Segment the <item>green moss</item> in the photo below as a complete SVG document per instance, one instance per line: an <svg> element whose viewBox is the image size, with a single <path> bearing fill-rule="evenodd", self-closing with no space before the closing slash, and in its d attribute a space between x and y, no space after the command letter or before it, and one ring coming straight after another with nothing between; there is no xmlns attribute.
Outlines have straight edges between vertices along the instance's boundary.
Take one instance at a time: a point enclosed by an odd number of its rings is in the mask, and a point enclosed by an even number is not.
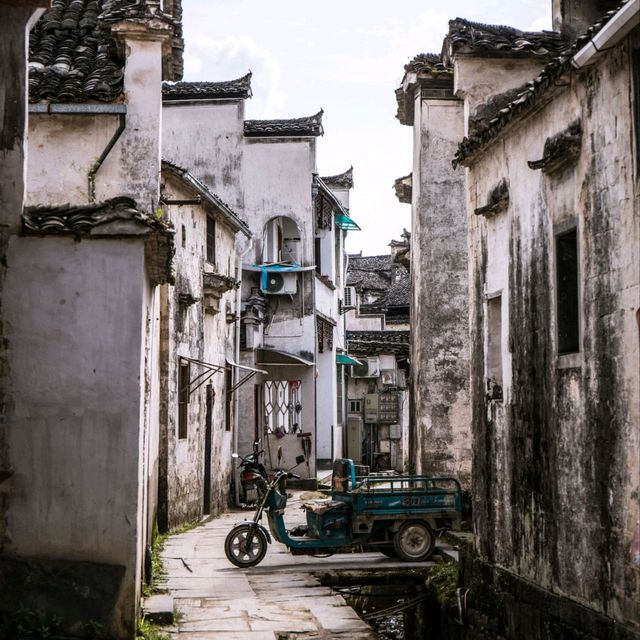
<svg viewBox="0 0 640 640"><path fill-rule="evenodd" d="M142 617L139 622L137 634L137 638L148 640L170 640L168 636L162 632L160 627L152 623L144 617Z"/></svg>
<svg viewBox="0 0 640 640"><path fill-rule="evenodd" d="M447 562L436 566L429 573L428 583L432 588L442 608L446 609L457 605L456 596L456 592L458 585L458 567L456 563L451 562Z"/></svg>

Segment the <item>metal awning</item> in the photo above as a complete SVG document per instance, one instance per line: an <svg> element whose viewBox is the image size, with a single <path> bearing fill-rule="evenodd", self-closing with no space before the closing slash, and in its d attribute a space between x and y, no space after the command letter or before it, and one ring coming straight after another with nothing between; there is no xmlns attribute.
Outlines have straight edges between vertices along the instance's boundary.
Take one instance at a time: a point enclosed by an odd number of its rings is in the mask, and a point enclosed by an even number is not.
<svg viewBox="0 0 640 640"><path fill-rule="evenodd" d="M230 388L229 393L231 394L253 377L258 373L266 375L269 373L263 370L248 366L238 364L227 357L226 361L229 366L236 368L243 371L248 371L249 373L242 378Z"/></svg>
<svg viewBox="0 0 640 640"><path fill-rule="evenodd" d="M336 364L347 365L360 365L361 363L360 361L346 354L336 354Z"/></svg>
<svg viewBox="0 0 640 640"><path fill-rule="evenodd" d="M353 219L348 216L341 214L336 214L334 219L336 226L342 229L351 230L362 230L359 226Z"/></svg>
<svg viewBox="0 0 640 640"><path fill-rule="evenodd" d="M257 366L314 366L315 363L297 355L283 351L272 349L257 348L259 362L255 362Z"/></svg>
<svg viewBox="0 0 640 640"><path fill-rule="evenodd" d="M189 396L201 386L207 382L215 373L225 370L226 365L220 365L197 360L183 356L179 356L179 360L180 364L185 363L194 364L203 369L201 372L193 377L189 376L188 389ZM188 387L184 387L178 391L181 393L185 391Z"/></svg>

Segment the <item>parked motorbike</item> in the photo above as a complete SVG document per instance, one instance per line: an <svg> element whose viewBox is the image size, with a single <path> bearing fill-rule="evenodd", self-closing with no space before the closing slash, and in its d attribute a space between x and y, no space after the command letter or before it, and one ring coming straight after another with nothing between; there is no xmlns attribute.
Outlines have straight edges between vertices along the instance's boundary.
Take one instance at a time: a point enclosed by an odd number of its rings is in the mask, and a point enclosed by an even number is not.
<svg viewBox="0 0 640 640"><path fill-rule="evenodd" d="M240 456L236 453L232 453L233 459L240 459L240 500L243 504L252 505L257 504L261 499L267 490L267 473L265 467L260 461L260 456L265 452L259 448L261 440L256 440L253 444L253 452L247 456Z"/></svg>
<svg viewBox="0 0 640 640"><path fill-rule="evenodd" d="M442 529L460 529L462 502L460 483L454 478L416 475L406 476L393 476L369 474L357 477L355 464L349 459L338 459L334 462L331 499L306 501L302 506L306 513L307 525L287 530L284 519L287 500L286 483L288 479L301 477L288 470L277 469L255 511L253 519L237 524L228 534L225 541L225 553L230 563L242 568L252 567L261 562L272 539L286 545L292 555L326 556L331 554L364 551L377 551L410 562L421 562L427 560L433 552L436 544L435 531ZM267 514L268 530L261 522L263 512ZM296 466L305 461L305 456L297 456Z"/></svg>

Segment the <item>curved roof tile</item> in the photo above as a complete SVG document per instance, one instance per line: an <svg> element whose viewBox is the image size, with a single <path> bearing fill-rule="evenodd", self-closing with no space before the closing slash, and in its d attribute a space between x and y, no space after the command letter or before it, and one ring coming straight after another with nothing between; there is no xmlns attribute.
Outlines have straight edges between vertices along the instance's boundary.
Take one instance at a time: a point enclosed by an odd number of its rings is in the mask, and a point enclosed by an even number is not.
<svg viewBox="0 0 640 640"><path fill-rule="evenodd" d="M532 107L548 90L557 85L556 80L564 74L572 71L571 61L576 52L585 46L593 36L600 31L628 0L622 0L617 9L607 12L602 19L590 27L585 33L578 37L571 47L567 48L562 54L549 61L538 76L533 80L528 82L516 98L501 108L493 118L479 131L473 135L464 138L460 144L452 162L454 168L461 164L466 164L473 155L494 138L512 121Z"/></svg>
<svg viewBox="0 0 640 640"><path fill-rule="evenodd" d="M252 73L250 72L241 77L230 81L210 82L189 82L163 83L162 89L163 99L168 100L215 99L222 99L237 98L246 99L252 97L251 84Z"/></svg>
<svg viewBox="0 0 640 640"><path fill-rule="evenodd" d="M269 136L273 137L286 136L318 136L323 135L322 118L324 112L321 108L319 112L311 116L299 118L291 119L255 120L247 120L244 124L244 134L248 137L262 137Z"/></svg>

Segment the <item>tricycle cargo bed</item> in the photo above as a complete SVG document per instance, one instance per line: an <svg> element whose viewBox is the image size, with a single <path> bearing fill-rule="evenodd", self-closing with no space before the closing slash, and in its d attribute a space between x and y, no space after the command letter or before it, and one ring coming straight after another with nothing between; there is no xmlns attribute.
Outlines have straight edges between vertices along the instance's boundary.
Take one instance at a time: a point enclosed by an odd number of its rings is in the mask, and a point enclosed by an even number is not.
<svg viewBox="0 0 640 640"><path fill-rule="evenodd" d="M395 519L402 520L414 518L427 520L431 522L440 519L454 526L459 525L462 508L461 486L457 479L450 477L436 477L416 475L391 476L373 475L356 476L353 461L346 459L335 460L333 471L332 498L351 504L354 515L358 521Z"/></svg>

